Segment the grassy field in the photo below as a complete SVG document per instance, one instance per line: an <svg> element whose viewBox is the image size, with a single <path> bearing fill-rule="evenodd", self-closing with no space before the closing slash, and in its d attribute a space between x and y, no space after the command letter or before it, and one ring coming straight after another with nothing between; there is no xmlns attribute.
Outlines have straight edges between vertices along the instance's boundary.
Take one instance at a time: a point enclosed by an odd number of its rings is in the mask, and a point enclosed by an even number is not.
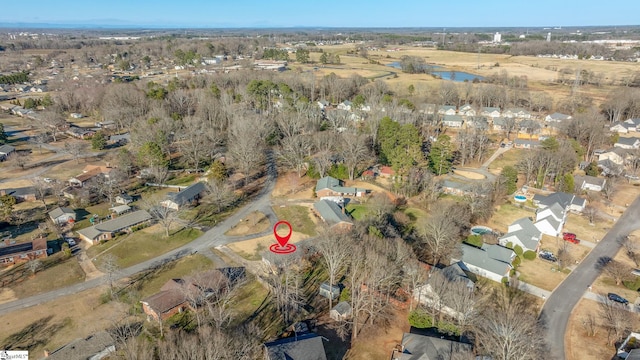
<svg viewBox="0 0 640 360"><path fill-rule="evenodd" d="M292 205L290 206L279 206L273 207L273 209L279 219L288 221L292 226L294 231L302 233L311 236L316 235L316 226L314 222L311 218L310 209L306 207L297 205Z"/></svg>
<svg viewBox="0 0 640 360"><path fill-rule="evenodd" d="M225 235L234 236L239 236L243 235L256 234L262 232L266 230L270 227L270 223L267 217L263 213L255 211L250 214L239 223L225 233Z"/></svg>
<svg viewBox="0 0 640 360"><path fill-rule="evenodd" d="M138 289L139 297L144 298L153 294L157 293L164 284L171 279L184 277L193 273L202 271L213 268L217 265L205 256L198 254L182 257L177 261L170 263L141 283Z"/></svg>
<svg viewBox="0 0 640 360"><path fill-rule="evenodd" d="M498 231L506 232L509 225L520 218L527 217L536 216L533 212L522 209L511 204L507 203L499 206L499 207L489 222L488 226Z"/></svg>
<svg viewBox="0 0 640 360"><path fill-rule="evenodd" d="M495 170L499 172L506 166L510 165L511 166L515 166L519 160L523 156L526 149L510 149L510 150L502 154L492 162L489 166L489 170Z"/></svg>
<svg viewBox="0 0 640 360"><path fill-rule="evenodd" d="M358 204L350 204L346 205L345 209L354 219L359 220L363 218L367 213L368 209L366 205Z"/></svg>
<svg viewBox="0 0 640 360"><path fill-rule="evenodd" d="M172 234L167 238L163 238L164 232L157 227L156 231L149 231L149 229L144 229L133 233L112 246L103 254L98 257L95 263L99 266L101 258L107 254L111 254L117 257L119 266L125 268L158 256L190 242L202 234L200 230L189 228L184 229Z"/></svg>

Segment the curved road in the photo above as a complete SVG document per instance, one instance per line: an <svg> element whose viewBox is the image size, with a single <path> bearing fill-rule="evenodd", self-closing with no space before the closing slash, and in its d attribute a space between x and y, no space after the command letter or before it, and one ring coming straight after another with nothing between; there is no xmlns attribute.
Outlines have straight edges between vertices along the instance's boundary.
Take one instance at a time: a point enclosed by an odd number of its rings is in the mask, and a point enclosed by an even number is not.
<svg viewBox="0 0 640 360"><path fill-rule="evenodd" d="M251 212L260 211L266 215L273 225L276 221L276 216L271 207L270 195L275 185L277 175L272 153L267 153L267 180L264 187L254 200L206 232L198 238L189 243L162 255L139 264L120 270L114 275L116 279L120 279L131 276L142 271L191 254L196 251L209 251L213 247L269 234L271 230L262 233L249 236L229 236L223 235ZM97 287L106 283L104 275L91 280L22 299L0 304L0 315L21 309L41 304L61 297Z"/></svg>
<svg viewBox="0 0 640 360"><path fill-rule="evenodd" d="M565 360L565 335L570 315L580 299L588 288L596 279L601 272L597 266L598 260L604 257L614 258L621 247L618 239L629 234L633 231L640 228L640 224L637 220L640 216L640 197L637 197L611 229L589 254L552 293L544 304L540 315L540 319L547 329L546 337L549 348L549 353L557 360Z"/></svg>

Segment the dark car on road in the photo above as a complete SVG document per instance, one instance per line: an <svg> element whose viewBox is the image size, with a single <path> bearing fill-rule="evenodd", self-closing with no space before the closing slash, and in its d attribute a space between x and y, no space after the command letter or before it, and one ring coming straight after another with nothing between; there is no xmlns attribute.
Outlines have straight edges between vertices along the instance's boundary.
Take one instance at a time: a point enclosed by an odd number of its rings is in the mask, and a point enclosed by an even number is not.
<svg viewBox="0 0 640 360"><path fill-rule="evenodd" d="M626 305L630 302L628 300L614 293L608 293L607 298L608 296L608 299L622 304Z"/></svg>

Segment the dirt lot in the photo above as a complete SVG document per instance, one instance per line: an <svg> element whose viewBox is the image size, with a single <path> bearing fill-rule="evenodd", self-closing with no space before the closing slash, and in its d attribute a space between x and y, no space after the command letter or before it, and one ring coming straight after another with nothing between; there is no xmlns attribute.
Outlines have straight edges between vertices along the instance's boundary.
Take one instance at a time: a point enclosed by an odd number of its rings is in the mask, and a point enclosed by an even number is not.
<svg viewBox="0 0 640 360"><path fill-rule="evenodd" d="M585 299L581 299L577 306L575 307L569 320L568 329L565 338L565 351L567 360L592 359L611 359L615 352L615 348L607 343L607 331L601 326L597 326L597 331L595 336L589 336L585 327L582 322L588 314L594 314L598 319L599 315L599 306L597 302Z"/></svg>
<svg viewBox="0 0 640 360"><path fill-rule="evenodd" d="M454 170L453 173L470 179L477 180L481 180L485 179L485 176L481 174L469 171L459 170Z"/></svg>
<svg viewBox="0 0 640 360"><path fill-rule="evenodd" d="M270 227L269 221L263 213L259 212L253 212L243 219L241 221L228 231L224 234L231 236L237 236L254 234L262 232L266 230Z"/></svg>
<svg viewBox="0 0 640 360"><path fill-rule="evenodd" d="M306 176L300 178L295 172L291 172L278 177L276 183L275 187L272 193L272 197L285 197L291 199L301 199L312 198L312 188L316 185L316 180Z"/></svg>
<svg viewBox="0 0 640 360"><path fill-rule="evenodd" d="M237 254L248 260L260 260L262 252L268 249L270 245L276 243L275 239L273 235L266 236L244 241L232 243L227 246ZM296 243L309 237L310 236L297 232L293 232L291 237L288 243Z"/></svg>

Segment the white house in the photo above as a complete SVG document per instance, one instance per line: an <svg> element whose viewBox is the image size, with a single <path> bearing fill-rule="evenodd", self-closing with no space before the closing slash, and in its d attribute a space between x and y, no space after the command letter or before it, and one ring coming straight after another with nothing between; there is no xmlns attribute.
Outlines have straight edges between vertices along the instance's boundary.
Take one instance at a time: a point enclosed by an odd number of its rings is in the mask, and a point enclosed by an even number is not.
<svg viewBox="0 0 640 360"><path fill-rule="evenodd" d="M464 120L462 116L458 115L444 115L442 122L444 126L455 128L461 128L464 122Z"/></svg>
<svg viewBox="0 0 640 360"><path fill-rule="evenodd" d="M535 226L538 230L544 234L551 236L557 236L561 233L565 220L566 214L565 210L557 203L555 203L550 206L540 209L536 213L536 221Z"/></svg>
<svg viewBox="0 0 640 360"><path fill-rule="evenodd" d="M602 190L606 183L606 178L599 178L591 176L575 176L574 179L575 179L574 183L576 187L580 188L582 190L589 190L598 192L602 191Z"/></svg>
<svg viewBox="0 0 640 360"><path fill-rule="evenodd" d="M623 148L617 147L618 148L613 148L605 151L598 155L598 161L609 160L615 164L620 166L624 165L625 160L627 152Z"/></svg>
<svg viewBox="0 0 640 360"><path fill-rule="evenodd" d="M545 122L553 122L558 123L572 119L572 116L556 112L545 117Z"/></svg>
<svg viewBox="0 0 640 360"><path fill-rule="evenodd" d="M626 138L624 137L620 137L616 143L615 142L614 147L617 147L625 149L636 149L640 148L640 138L630 137Z"/></svg>
<svg viewBox="0 0 640 360"><path fill-rule="evenodd" d="M443 105L444 106L440 106L438 110L438 113L442 115L456 115L456 108L455 106Z"/></svg>
<svg viewBox="0 0 640 360"><path fill-rule="evenodd" d="M632 118L624 121L624 123L627 127L628 131L634 132L638 132L638 130L640 127L640 118Z"/></svg>
<svg viewBox="0 0 640 360"><path fill-rule="evenodd" d="M460 106L459 113L460 115L469 116L476 116L476 111L470 104L466 104L461 107Z"/></svg>
<svg viewBox="0 0 640 360"><path fill-rule="evenodd" d="M341 103L337 105L337 109L348 111L352 111L351 110L353 104L351 101L347 100L346 100Z"/></svg>
<svg viewBox="0 0 640 360"><path fill-rule="evenodd" d="M511 108L504 111L503 114L504 117L512 118L516 118L527 119L531 118L531 114L527 111L525 109L519 108Z"/></svg>
<svg viewBox="0 0 640 360"><path fill-rule="evenodd" d="M613 132L625 134L629 132L629 124L627 124L623 122L616 122L609 128L611 132Z"/></svg>
<svg viewBox="0 0 640 360"><path fill-rule="evenodd" d="M501 113L500 108L496 107L483 107L481 111L481 115L484 116L492 118L496 118L501 116Z"/></svg>
<svg viewBox="0 0 640 360"><path fill-rule="evenodd" d="M76 219L76 214L74 210L66 207L58 207L49 212L49 216L53 222L59 225L66 224L70 222L74 222Z"/></svg>

